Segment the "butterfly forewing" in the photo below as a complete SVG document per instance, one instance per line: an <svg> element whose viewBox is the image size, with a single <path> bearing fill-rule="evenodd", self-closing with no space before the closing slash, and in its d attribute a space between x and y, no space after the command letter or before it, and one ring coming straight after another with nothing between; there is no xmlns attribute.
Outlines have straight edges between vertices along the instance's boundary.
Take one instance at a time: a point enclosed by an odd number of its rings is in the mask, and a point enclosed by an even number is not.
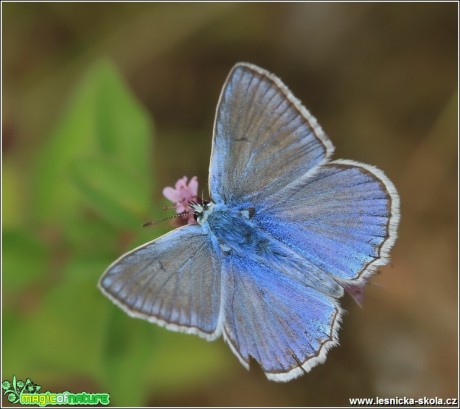
<svg viewBox="0 0 460 409"><path fill-rule="evenodd" d="M199 225L188 225L171 232L126 254L110 266L101 279L99 285L104 293L131 316L142 318L181 332L194 333L211 340L219 335L219 316L221 300L221 286L220 263L213 251L207 236Z"/></svg>
<svg viewBox="0 0 460 409"><path fill-rule="evenodd" d="M240 63L233 68L222 90L216 114L210 168L210 191L214 201L222 200L228 203L237 203L249 200L257 202L261 197L266 197L283 188L293 181L324 162L333 152L332 143L325 135L315 119L300 103L277 77L253 65Z"/></svg>

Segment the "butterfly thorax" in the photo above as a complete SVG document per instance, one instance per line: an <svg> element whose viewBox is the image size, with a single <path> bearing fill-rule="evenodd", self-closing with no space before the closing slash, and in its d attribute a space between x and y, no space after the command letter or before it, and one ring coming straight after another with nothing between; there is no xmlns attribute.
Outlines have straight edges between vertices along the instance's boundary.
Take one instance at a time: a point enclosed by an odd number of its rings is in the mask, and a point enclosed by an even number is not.
<svg viewBox="0 0 460 409"><path fill-rule="evenodd" d="M216 247L222 251L225 256L233 253L242 254L264 255L269 249L270 245L270 241L265 233L255 227L252 218L255 212L252 208L240 210L231 209L224 204L215 204L211 202L205 208L195 209L198 213L197 217L197 221L210 236L213 243Z"/></svg>

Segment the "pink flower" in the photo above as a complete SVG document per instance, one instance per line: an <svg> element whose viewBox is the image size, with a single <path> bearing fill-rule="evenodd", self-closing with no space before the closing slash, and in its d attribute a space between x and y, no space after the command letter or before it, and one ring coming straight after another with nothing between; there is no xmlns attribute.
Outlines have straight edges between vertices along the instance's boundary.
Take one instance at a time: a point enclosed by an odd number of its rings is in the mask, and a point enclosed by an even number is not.
<svg viewBox="0 0 460 409"><path fill-rule="evenodd" d="M173 203L177 213L179 214L185 212L191 212L188 216L188 224L194 224L196 223L193 217L193 210L189 206L189 202L193 201L197 201L198 181L196 176L192 177L187 185L188 178L185 175L183 178L179 179L176 183L174 188L170 187L165 187L163 190L163 195L169 200Z"/></svg>

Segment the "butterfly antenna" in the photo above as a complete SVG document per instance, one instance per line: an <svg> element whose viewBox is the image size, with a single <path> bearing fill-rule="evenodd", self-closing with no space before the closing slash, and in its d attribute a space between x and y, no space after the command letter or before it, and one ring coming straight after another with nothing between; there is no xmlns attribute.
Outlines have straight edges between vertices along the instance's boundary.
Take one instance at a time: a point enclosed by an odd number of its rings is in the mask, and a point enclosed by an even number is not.
<svg viewBox="0 0 460 409"><path fill-rule="evenodd" d="M167 217L158 221L150 221L146 222L141 226L143 227L154 226L166 221L170 220L174 218L189 215L193 213L191 212L183 212L181 213Z"/></svg>

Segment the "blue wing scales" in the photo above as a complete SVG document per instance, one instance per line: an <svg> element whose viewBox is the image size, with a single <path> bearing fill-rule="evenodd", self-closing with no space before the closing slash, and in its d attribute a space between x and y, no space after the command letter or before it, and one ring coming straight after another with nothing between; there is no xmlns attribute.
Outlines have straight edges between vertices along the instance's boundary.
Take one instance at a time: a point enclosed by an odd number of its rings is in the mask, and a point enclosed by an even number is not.
<svg viewBox="0 0 460 409"><path fill-rule="evenodd" d="M396 229L399 222L399 198L393 185L381 171L371 166L351 161L340 160L324 165L312 176L301 179L295 184L264 200L260 205L260 212L256 213L255 223L273 237L289 246L311 263L340 280L347 281L359 281L366 278L377 266L385 264L388 259L388 254L396 238Z"/></svg>

